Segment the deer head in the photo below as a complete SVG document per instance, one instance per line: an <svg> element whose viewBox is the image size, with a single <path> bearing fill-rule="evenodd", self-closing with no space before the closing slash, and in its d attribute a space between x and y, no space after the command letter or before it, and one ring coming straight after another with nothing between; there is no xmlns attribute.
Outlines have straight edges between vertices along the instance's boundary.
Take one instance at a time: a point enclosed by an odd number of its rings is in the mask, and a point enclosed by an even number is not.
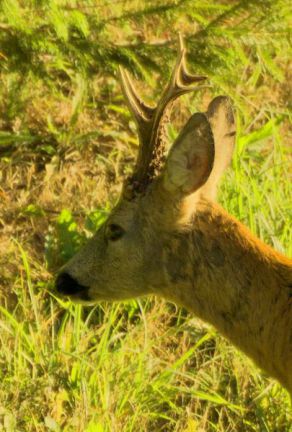
<svg viewBox="0 0 292 432"><path fill-rule="evenodd" d="M168 84L155 108L148 106L140 99L126 70L120 70L123 93L137 126L140 146L136 164L132 176L125 181L120 199L104 224L88 242L62 269L57 278L56 285L58 293L68 296L75 301L93 303L102 300L120 300L144 295L152 293L161 294L165 283L161 267L165 250L176 233L185 229L196 210L197 203L203 198L214 198L218 181L221 175L231 158L234 141L234 119L231 106L228 98L220 96L213 100L205 113L196 113L190 117L172 146L166 158L164 154L165 126L169 118L170 107L179 96L203 87L197 84L206 78L202 76L194 76L187 71L185 60L186 52L181 37L177 61Z"/></svg>

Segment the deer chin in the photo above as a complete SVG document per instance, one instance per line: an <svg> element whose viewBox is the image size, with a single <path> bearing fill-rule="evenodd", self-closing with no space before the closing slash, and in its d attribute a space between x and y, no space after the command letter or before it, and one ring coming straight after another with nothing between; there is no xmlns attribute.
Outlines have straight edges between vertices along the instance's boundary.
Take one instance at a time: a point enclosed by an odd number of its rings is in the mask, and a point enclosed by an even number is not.
<svg viewBox="0 0 292 432"><path fill-rule="evenodd" d="M100 300L96 300L91 297L89 293L89 288L86 288L83 292L71 294L62 294L61 297L67 299L76 304L80 304L86 306L91 306L97 303Z"/></svg>
<svg viewBox="0 0 292 432"><path fill-rule="evenodd" d="M133 298L133 295L129 294L128 292L121 289L117 292L116 292L106 290L97 292L97 290L93 288L89 288L81 293L71 294L67 296L73 303L80 304L86 306L90 306L95 305L100 302L126 301ZM136 298L139 296L135 296Z"/></svg>

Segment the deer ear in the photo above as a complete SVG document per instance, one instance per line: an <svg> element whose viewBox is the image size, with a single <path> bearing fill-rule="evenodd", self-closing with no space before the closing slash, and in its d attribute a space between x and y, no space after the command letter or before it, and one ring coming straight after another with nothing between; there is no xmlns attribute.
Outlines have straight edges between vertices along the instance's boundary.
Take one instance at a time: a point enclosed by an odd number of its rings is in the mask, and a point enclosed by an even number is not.
<svg viewBox="0 0 292 432"><path fill-rule="evenodd" d="M206 115L201 113L195 113L188 121L174 143L167 158L163 179L164 188L169 192L184 196L191 194L201 187L207 180L212 170L214 158L214 141L211 127Z"/></svg>
<svg viewBox="0 0 292 432"><path fill-rule="evenodd" d="M234 116L230 99L224 96L217 96L210 104L206 114L212 129L215 146L215 156L213 169L207 181L201 191L202 195L215 200L217 185L224 171L229 164L231 160L234 148L236 131L236 128Z"/></svg>

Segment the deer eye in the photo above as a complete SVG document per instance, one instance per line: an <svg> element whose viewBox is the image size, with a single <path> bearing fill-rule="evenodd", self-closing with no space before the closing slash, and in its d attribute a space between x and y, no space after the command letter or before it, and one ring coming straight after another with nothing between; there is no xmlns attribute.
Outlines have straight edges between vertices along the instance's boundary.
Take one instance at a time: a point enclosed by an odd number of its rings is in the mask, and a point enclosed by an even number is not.
<svg viewBox="0 0 292 432"><path fill-rule="evenodd" d="M116 224L111 224L107 225L105 234L107 239L113 241L117 240L120 238L121 238L125 231L124 230L122 227Z"/></svg>

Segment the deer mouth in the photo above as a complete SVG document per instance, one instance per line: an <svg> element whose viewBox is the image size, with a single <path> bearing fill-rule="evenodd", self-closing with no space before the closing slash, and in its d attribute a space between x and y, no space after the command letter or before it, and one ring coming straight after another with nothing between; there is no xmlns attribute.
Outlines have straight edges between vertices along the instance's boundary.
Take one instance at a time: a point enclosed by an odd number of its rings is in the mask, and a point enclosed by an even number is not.
<svg viewBox="0 0 292 432"><path fill-rule="evenodd" d="M89 287L82 285L75 279L67 273L63 272L58 275L55 284L57 293L62 296L68 297L77 302L92 302L91 296L90 298L89 293Z"/></svg>

